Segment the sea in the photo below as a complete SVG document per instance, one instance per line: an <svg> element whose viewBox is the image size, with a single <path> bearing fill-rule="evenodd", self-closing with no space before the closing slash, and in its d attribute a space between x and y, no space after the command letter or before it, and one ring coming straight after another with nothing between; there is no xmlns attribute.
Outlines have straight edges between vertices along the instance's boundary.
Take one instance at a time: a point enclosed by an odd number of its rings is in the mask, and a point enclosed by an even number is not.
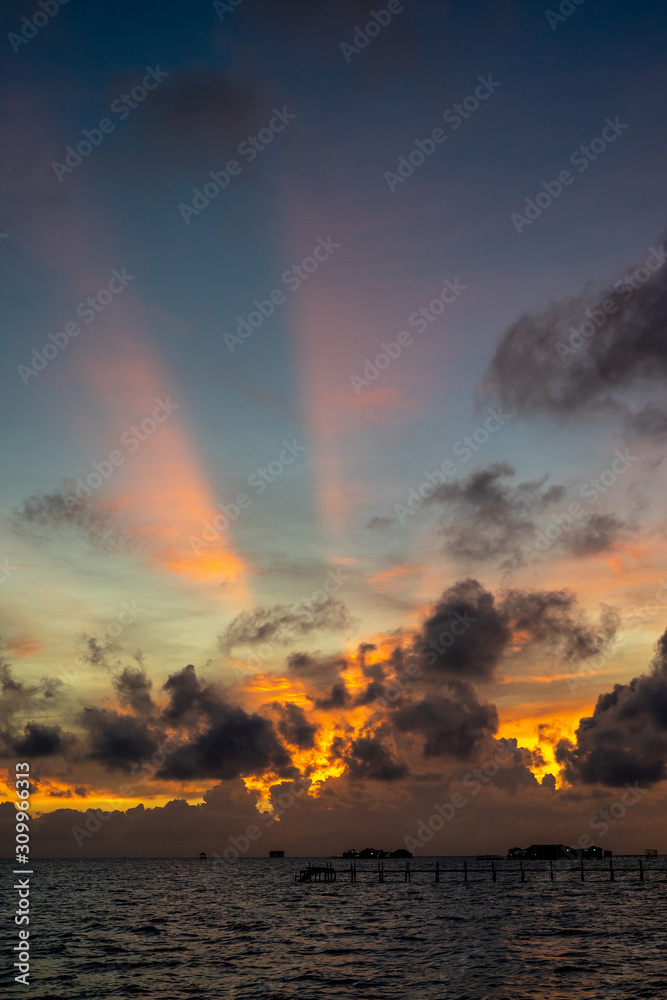
<svg viewBox="0 0 667 1000"><path fill-rule="evenodd" d="M174 859L34 860L30 867L30 985L15 984L13 965L18 928L13 924L12 861L0 863L5 900L9 899L8 942L3 949L0 995L43 1000L105 1000L113 998L244 1000L530 1000L656 1000L667 995L667 857L644 862L644 880L639 879L639 859L614 859L615 879L610 880L609 861L586 862L583 883L578 862L524 862L524 882L517 861L494 861L495 881L489 861L446 857L413 859L408 882L403 861L385 861L383 882L376 861L357 861L357 881L351 881L349 860L305 858L216 860ZM336 868L336 881L295 882L295 875L308 864ZM435 860L440 867L440 880L435 882ZM467 861L468 881L464 881L463 860Z"/></svg>

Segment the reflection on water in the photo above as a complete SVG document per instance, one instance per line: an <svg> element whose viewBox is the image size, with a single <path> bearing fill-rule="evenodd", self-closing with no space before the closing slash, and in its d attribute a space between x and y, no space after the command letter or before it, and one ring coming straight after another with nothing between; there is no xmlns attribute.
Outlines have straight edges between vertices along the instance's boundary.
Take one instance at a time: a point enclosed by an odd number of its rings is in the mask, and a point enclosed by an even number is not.
<svg viewBox="0 0 667 1000"><path fill-rule="evenodd" d="M492 882L487 871L465 884L460 875L444 874L436 884L430 875L379 881L294 884L292 872L306 863L301 860L245 859L235 863L171 860L47 861L33 863L31 906L32 981L25 993L32 1000L148 997L163 1000L197 997L237 1000L373 1000L383 998L418 1000L592 1000L653 1000L666 994L667 886L664 873L650 872L642 883L634 870L609 881L603 867L583 884L567 862L555 863L556 877L552 884L543 865L536 864L520 884L516 863L498 863L498 882ZM13 975L6 960L0 983L13 985ZM9 885L11 863L2 862L4 885ZM412 867L433 866L426 858ZM372 861L356 867L373 871ZM462 862L441 858L444 866Z"/></svg>

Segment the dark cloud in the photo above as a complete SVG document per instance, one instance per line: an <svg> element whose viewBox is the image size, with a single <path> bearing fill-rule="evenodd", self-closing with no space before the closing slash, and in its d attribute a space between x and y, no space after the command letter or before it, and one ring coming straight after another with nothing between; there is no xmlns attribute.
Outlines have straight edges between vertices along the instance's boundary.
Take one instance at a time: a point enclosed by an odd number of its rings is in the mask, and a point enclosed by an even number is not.
<svg viewBox="0 0 667 1000"><path fill-rule="evenodd" d="M343 630L349 628L354 621L346 607L341 601L329 597L319 604L276 605L268 608L260 607L242 612L233 620L219 639L221 650L226 651L240 645L254 645L268 642L280 645L286 645L303 636L322 629L333 630Z"/></svg>
<svg viewBox="0 0 667 1000"><path fill-rule="evenodd" d="M468 681L481 681L490 679L511 639L512 634L507 616L496 605L494 597L477 580L467 579L458 582L444 593L422 625L421 632L415 639L414 648L420 655L429 671Z"/></svg>
<svg viewBox="0 0 667 1000"><path fill-rule="evenodd" d="M14 742L13 748L16 754L27 759L35 757L50 757L65 754L67 750L72 744L74 738L70 734L64 735L60 727L43 726L36 723L26 723L23 736Z"/></svg>
<svg viewBox="0 0 667 1000"><path fill-rule="evenodd" d="M409 769L407 764L396 760L378 733L371 736L362 736L352 741L348 751L344 758L352 778L389 782L398 780L407 776Z"/></svg>
<svg viewBox="0 0 667 1000"><path fill-rule="evenodd" d="M613 514L605 513L594 513L586 516L583 520L572 527L566 526L563 536L563 543L565 547L572 555L584 557L610 551L614 549L619 540L624 539L630 531L634 530L634 526Z"/></svg>
<svg viewBox="0 0 667 1000"><path fill-rule="evenodd" d="M2 694L0 701L0 748L3 755L11 755L13 742L20 738L16 734L14 719L20 715L24 717L40 709L49 708L53 705L62 686L62 681L56 678L42 678L39 682L28 685L14 678L11 664L6 655L4 642L0 638L0 690Z"/></svg>
<svg viewBox="0 0 667 1000"><path fill-rule="evenodd" d="M288 656L286 665L289 674L316 684L328 685L334 683L342 671L346 668L347 664L345 660L339 657L322 657L301 652L296 652Z"/></svg>
<svg viewBox="0 0 667 1000"><path fill-rule="evenodd" d="M527 634L529 643L536 643L561 656L566 660L578 662L598 655L606 651L614 642L620 623L620 613L615 609L605 605L601 606L599 625L590 623L583 612L577 608L576 596L569 591L529 592L510 590L504 597L502 607L517 632Z"/></svg>
<svg viewBox="0 0 667 1000"><path fill-rule="evenodd" d="M149 715L156 709L151 696L152 682L147 676L144 670L127 667L117 676L113 680L113 684L118 696L121 706L130 707L138 714L143 715Z"/></svg>
<svg viewBox="0 0 667 1000"><path fill-rule="evenodd" d="M108 640L102 641L95 636L84 633L80 638L81 651L79 655L82 660L92 666L101 667L106 670L110 669L107 658L110 653L115 653L119 648L117 644L112 640Z"/></svg>
<svg viewBox="0 0 667 1000"><path fill-rule="evenodd" d="M11 523L18 534L47 540L53 533L61 535L74 532L86 540L96 550L104 553L126 551L129 544L126 534L122 529L113 507L98 498L86 497L79 499L74 491L61 490L48 494L36 494L25 499L20 507L14 510Z"/></svg>
<svg viewBox="0 0 667 1000"><path fill-rule="evenodd" d="M379 680L375 680L370 682L362 692L357 695L354 701L354 705L368 705L379 699L384 697L386 689L383 683Z"/></svg>
<svg viewBox="0 0 667 1000"><path fill-rule="evenodd" d="M22 682L15 679L12 673L9 661L5 659L3 654L0 651L0 687L4 696L9 696L22 694L25 690Z"/></svg>
<svg viewBox="0 0 667 1000"><path fill-rule="evenodd" d="M315 702L315 707L321 710L327 710L344 708L350 704L351 698L344 681L340 680L334 684L328 697L320 699Z"/></svg>
<svg viewBox="0 0 667 1000"><path fill-rule="evenodd" d="M535 517L563 498L564 489L555 485L545 489L546 478L512 485L502 482L516 475L514 468L506 463L495 463L487 469L475 471L463 480L438 486L429 502L442 502L449 508L437 527L445 542L445 551L455 559L483 561L503 556L508 565L518 564L521 546L536 530Z"/></svg>
<svg viewBox="0 0 667 1000"><path fill-rule="evenodd" d="M210 777L226 780L242 775L257 774L273 771L283 777L294 777L296 773L287 752L280 742L271 721L227 702L217 686L200 682L193 665L189 665L180 672L170 676L164 686L169 695L169 703L163 714L165 721L178 724L186 724L197 732L189 742L181 747L171 756L158 774L159 778L187 780L199 777Z"/></svg>
<svg viewBox="0 0 667 1000"><path fill-rule="evenodd" d="M223 701L220 691L212 685L202 684L197 676L194 665L190 664L178 672L169 676L163 687L169 696L169 702L163 713L165 721L172 724L189 723L196 724L201 715L212 719Z"/></svg>
<svg viewBox="0 0 667 1000"><path fill-rule="evenodd" d="M289 755L279 742L271 722L256 714L248 714L240 706L220 705L217 716L202 733L186 745L179 748L158 773L158 778L184 780L207 777L222 780L228 780L243 775L256 775L274 771L281 777L295 777L298 772L292 765Z"/></svg>
<svg viewBox="0 0 667 1000"><path fill-rule="evenodd" d="M507 329L500 342L483 381L483 393L493 396L512 411L525 416L544 414L566 421L591 415L620 414L630 429L647 437L663 437L667 428L667 410L662 399L667 372L667 268L659 263L663 254L658 246L657 253L647 255L654 268L653 274L644 266L632 270L613 285L595 294L588 289L581 295L550 306L542 312L524 315ZM604 302L617 310L609 315L601 308ZM639 402L636 390L645 397Z"/></svg>
<svg viewBox="0 0 667 1000"><path fill-rule="evenodd" d="M639 782L640 786L650 785L667 778L667 631L660 637L650 673L637 676L627 684L616 684L611 692L599 696L592 716L580 719L575 745L565 739L558 741L555 758L563 765L565 778L573 784L597 784L616 787Z"/></svg>
<svg viewBox="0 0 667 1000"><path fill-rule="evenodd" d="M501 569L510 570L523 565L542 550L558 551L581 557L608 551L631 530L632 526L612 514L581 513L577 519L563 513L573 498L566 499L566 489L558 485L546 486L547 478L513 484L508 481L515 476L515 469L507 463L495 463L486 469L473 471L467 478L438 486L428 503L444 504L445 512L435 526L443 541L445 554L464 562L483 562L498 561ZM553 513L554 519L545 522L543 518ZM547 534L543 539L540 534L546 527ZM557 523L558 529L555 538L553 532Z"/></svg>
<svg viewBox="0 0 667 1000"><path fill-rule="evenodd" d="M479 743L497 731L498 717L495 705L479 703L471 687L460 685L451 696L437 694L399 708L391 719L397 731L422 734L425 738L424 753L425 757L448 756L469 761Z"/></svg>
<svg viewBox="0 0 667 1000"><path fill-rule="evenodd" d="M521 633L522 648L541 646L559 654L569 661L581 661L605 651L614 641L620 620L617 612L610 607L602 606L599 624L591 623L577 605L576 596L568 591L522 591L513 589L504 593L499 601L475 579L458 581L444 593L422 625L420 633L415 637L413 648L425 666L427 675L468 682L489 681L513 641L514 633Z"/></svg>
<svg viewBox="0 0 667 1000"><path fill-rule="evenodd" d="M86 707L81 717L81 722L88 735L89 747L88 754L89 758L101 764L109 771L117 770L130 772L131 765L149 757L159 749L158 735L144 721L128 715L122 715L106 709Z"/></svg>
<svg viewBox="0 0 667 1000"><path fill-rule="evenodd" d="M274 703L274 708L279 712L281 717L277 727L279 732L289 744L297 746L301 749L311 749L315 744L315 738L319 726L308 722L305 713L301 707L293 703L281 705Z"/></svg>

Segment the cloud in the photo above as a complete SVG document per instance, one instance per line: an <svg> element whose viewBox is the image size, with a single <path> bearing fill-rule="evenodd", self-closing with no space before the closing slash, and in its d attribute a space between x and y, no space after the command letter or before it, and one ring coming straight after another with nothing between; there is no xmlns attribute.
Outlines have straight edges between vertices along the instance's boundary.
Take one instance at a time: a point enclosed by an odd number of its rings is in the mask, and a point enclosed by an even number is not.
<svg viewBox="0 0 667 1000"><path fill-rule="evenodd" d="M497 731L498 715L494 704L480 704L470 686L458 685L454 696L432 695L415 703L405 705L398 709L392 718L392 722L398 731L422 734L425 738L424 757L449 756L464 760L469 760L480 742Z"/></svg>
<svg viewBox="0 0 667 1000"><path fill-rule="evenodd" d="M74 532L84 538L97 552L125 552L129 546L129 539L119 520L114 507L98 498L92 497L78 498L74 492L60 490L47 494L36 494L26 498L20 506L13 511L12 526L19 534L40 539L49 539L53 533L60 535Z"/></svg>
<svg viewBox="0 0 667 1000"><path fill-rule="evenodd" d="M577 605L576 595L569 591L525 591L511 589L501 594L499 600L475 579L460 580L445 592L424 620L420 632L414 637L413 649L423 663L427 676L438 676L449 681L481 682L490 680L518 633L524 650L539 646L558 653L569 661L579 662L597 655L611 647L617 632L621 617L615 609L602 604L599 624L591 623Z"/></svg>
<svg viewBox="0 0 667 1000"><path fill-rule="evenodd" d="M318 726L308 722L304 710L294 703L289 702L283 705L274 702L273 707L279 712L281 717L278 723L278 730L288 744L294 745L302 749L310 749L314 747Z"/></svg>
<svg viewBox="0 0 667 1000"><path fill-rule="evenodd" d="M334 656L323 657L316 654L312 655L302 652L294 652L288 656L286 662L287 672L291 675L318 685L333 684L347 665L346 659Z"/></svg>
<svg viewBox="0 0 667 1000"><path fill-rule="evenodd" d="M414 649L423 659L428 672L469 681L482 681L490 679L511 639L512 634L507 616L496 604L494 596L474 579L461 580L445 591L423 622L420 633L414 639Z"/></svg>
<svg viewBox="0 0 667 1000"><path fill-rule="evenodd" d="M496 463L485 469L473 471L467 478L438 486L427 502L443 504L447 510L436 524L436 530L443 540L445 553L458 561L487 563L498 559L501 569L510 570L522 566L540 550L540 529L544 527L541 519L555 509L559 532L555 540L549 539L548 550L552 555L555 549L581 558L613 549L632 527L615 515L595 513L585 514L576 521L568 515L569 523L561 525L557 514L567 503L565 488L558 485L546 486L547 477L515 484L506 481L515 476L515 469L507 463Z"/></svg>
<svg viewBox="0 0 667 1000"><path fill-rule="evenodd" d="M354 621L345 605L340 601L330 597L324 602L310 606L306 604L286 605L275 605L268 608L260 607L242 612L233 620L219 639L221 650L226 651L240 645L253 645L268 642L280 645L286 645L303 636L322 629L333 630L343 630L349 628Z"/></svg>
<svg viewBox="0 0 667 1000"><path fill-rule="evenodd" d="M552 305L540 312L524 315L508 328L501 339L482 383L482 393L493 396L512 411L525 416L544 414L565 421L593 415L621 415L629 429L646 437L663 438L667 430L667 409L662 401L667 373L667 269L661 262L665 255L660 250L649 255L653 273L645 266L596 294L588 288L580 295ZM608 302L609 315L601 306Z"/></svg>
<svg viewBox="0 0 667 1000"><path fill-rule="evenodd" d="M159 778L189 780L198 777L210 777L226 780L242 775L261 774L272 771L286 778L297 775L288 753L279 741L271 721L255 713L247 713L242 707L228 703L217 686L200 682L193 665L188 665L181 671L170 676L163 688L169 693L169 703L162 715L166 722L185 724L196 731L188 743L182 746L171 756L158 774Z"/></svg>
<svg viewBox="0 0 667 1000"><path fill-rule="evenodd" d="M576 596L568 591L538 591L524 592L511 589L505 596L502 603L503 612L507 615L515 631L527 634L528 642L538 644L560 654L565 660L577 662L596 656L608 650L614 641L620 624L620 614L615 608L602 604L598 626L589 622L583 612L576 607Z"/></svg>
<svg viewBox="0 0 667 1000"><path fill-rule="evenodd" d="M333 685L329 696L315 701L315 707L326 712L332 709L340 709L350 705L351 698L344 681L340 680Z"/></svg>
<svg viewBox="0 0 667 1000"><path fill-rule="evenodd" d="M117 652L119 648L118 644L112 640L101 641L96 637L83 632L80 638L80 644L82 647L80 654L80 659L94 667L101 667L106 670L111 669L108 663L107 658L109 654Z"/></svg>
<svg viewBox="0 0 667 1000"><path fill-rule="evenodd" d="M155 705L151 696L152 682L147 676L144 670L127 667L117 676L113 680L113 684L118 696L120 704L124 707L131 707L138 715L150 715L155 711Z"/></svg>
<svg viewBox="0 0 667 1000"><path fill-rule="evenodd" d="M618 542L623 539L634 526L613 514L605 513L594 513L589 515L574 527L565 527L561 542L572 555L584 557L614 550Z"/></svg>
<svg viewBox="0 0 667 1000"><path fill-rule="evenodd" d="M104 766L109 771L119 770L130 773L131 765L148 758L159 749L159 734L150 729L146 722L129 715L122 715L114 711L93 707L86 707L81 716L81 723L88 735L88 757Z"/></svg>
<svg viewBox="0 0 667 1000"><path fill-rule="evenodd" d="M39 682L27 685L14 677L11 664L5 653L6 645L0 637L0 690L2 694L0 701L0 752L4 756L11 755L13 742L20 738L16 735L14 718L26 714L38 708L49 708L53 705L63 682L56 678L42 678Z"/></svg>
<svg viewBox="0 0 667 1000"><path fill-rule="evenodd" d="M406 763L397 761L378 733L371 736L362 736L352 741L344 759L349 769L350 776L355 779L368 779L386 782L396 781L407 776L410 770Z"/></svg>
<svg viewBox="0 0 667 1000"><path fill-rule="evenodd" d="M59 755L65 755L76 739L70 734L63 734L60 727L43 726L36 723L26 723L23 737L16 740L13 746L14 752L18 755L27 759L35 757L49 757Z"/></svg>
<svg viewBox="0 0 667 1000"><path fill-rule="evenodd" d="M573 784L598 784L615 787L639 782L641 786L654 784L667 778L667 630L658 641L650 673L639 675L626 684L616 684L611 692L599 696L592 716L581 719L576 734L576 744L564 739L557 742L556 759L562 765L565 778Z"/></svg>
<svg viewBox="0 0 667 1000"><path fill-rule="evenodd" d="M381 698L384 697L386 690L385 686L380 680L373 680L367 685L365 689L356 696L354 704L358 706L368 705Z"/></svg>
<svg viewBox="0 0 667 1000"><path fill-rule="evenodd" d="M190 664L180 671L169 676L163 687L169 696L169 702L162 715L166 722L174 724L196 724L200 716L211 718L217 711L223 700L221 693L215 686L202 683L197 676L194 665Z"/></svg>

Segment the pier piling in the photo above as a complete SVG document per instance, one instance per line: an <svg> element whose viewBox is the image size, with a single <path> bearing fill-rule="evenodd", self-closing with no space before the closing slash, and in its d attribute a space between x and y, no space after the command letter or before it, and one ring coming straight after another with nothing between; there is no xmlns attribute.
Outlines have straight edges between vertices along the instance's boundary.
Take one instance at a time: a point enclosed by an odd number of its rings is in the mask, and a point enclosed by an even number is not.
<svg viewBox="0 0 667 1000"><path fill-rule="evenodd" d="M414 864L408 859L401 865L390 865L387 869L383 860L377 859L377 882L392 883L404 882L427 880L437 883L454 880L474 883L488 881L512 884L518 873L520 882L554 881L557 873L561 884L567 884L568 876L582 882L623 881L626 876L631 879L636 872L640 881L659 881L664 886L667 882L667 864L647 862L642 857L634 856L599 859L578 858L569 862L563 858L561 863L548 859L539 864L531 865L530 860L517 859L519 864L506 864L492 858L479 858L489 863L483 865L469 864L467 859L453 860L451 865L436 859L419 861ZM294 881L302 883L331 883L337 880L337 870L329 860L322 864L309 863L294 875ZM375 879L375 865L358 867L356 859L351 859L349 866L349 882L367 882ZM338 872L343 876L348 869L345 865Z"/></svg>

